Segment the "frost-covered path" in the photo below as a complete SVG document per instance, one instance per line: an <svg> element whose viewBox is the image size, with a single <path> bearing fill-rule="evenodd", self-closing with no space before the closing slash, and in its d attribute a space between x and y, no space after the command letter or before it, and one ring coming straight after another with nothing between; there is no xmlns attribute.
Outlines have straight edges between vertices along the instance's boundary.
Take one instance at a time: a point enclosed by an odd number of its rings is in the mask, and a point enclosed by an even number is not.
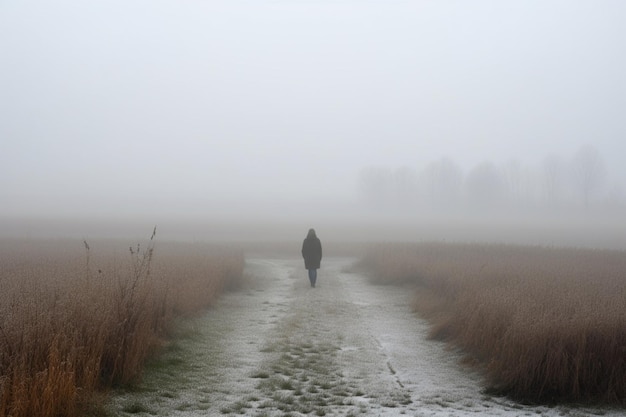
<svg viewBox="0 0 626 417"><path fill-rule="evenodd" d="M143 382L137 391L115 395L111 402L111 415L202 416L237 415L264 416L297 416L302 415L353 416L453 416L476 415L508 416L531 415L595 415L594 410L521 406L505 399L490 397L481 393L480 379L458 365L458 357L437 342L426 340L427 325L410 313L409 305L411 294L401 288L369 285L363 276L348 272L352 259L325 259L319 272L317 288L310 288L301 260L254 260L248 260L246 272L253 283L248 290L224 296L217 307L204 316L188 322L179 339L147 370ZM611 415L610 411L602 410L603 415Z"/></svg>

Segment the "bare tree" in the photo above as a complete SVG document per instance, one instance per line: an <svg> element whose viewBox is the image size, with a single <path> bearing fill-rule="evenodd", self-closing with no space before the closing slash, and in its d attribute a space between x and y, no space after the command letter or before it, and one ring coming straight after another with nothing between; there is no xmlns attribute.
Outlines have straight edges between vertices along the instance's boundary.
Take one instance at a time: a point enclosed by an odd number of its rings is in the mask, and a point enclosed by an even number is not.
<svg viewBox="0 0 626 417"><path fill-rule="evenodd" d="M590 200L593 194L596 193L603 184L606 174L606 170L603 159L595 147L588 145L583 145L577 152L574 157L573 164L573 170L575 183L581 195L585 209L589 207Z"/></svg>
<svg viewBox="0 0 626 417"><path fill-rule="evenodd" d="M393 179L396 201L396 202L405 207L413 205L418 196L417 181L417 175L415 171L408 167L402 167L393 172Z"/></svg>
<svg viewBox="0 0 626 417"><path fill-rule="evenodd" d="M492 162L483 162L472 169L468 174L466 180L466 190L468 194L469 202L476 206L483 208L493 207L503 200L505 188L505 183L500 172Z"/></svg>
<svg viewBox="0 0 626 417"><path fill-rule="evenodd" d="M459 166L452 160L445 157L437 161L430 163L424 172L424 176L427 184L428 193L432 203L438 208L443 208L458 203L461 191L463 180L463 174Z"/></svg>
<svg viewBox="0 0 626 417"><path fill-rule="evenodd" d="M521 164L519 160L515 159L510 159L504 167L504 169L506 176L506 182L508 190L509 197L513 203L519 203L522 198L523 192L523 182L524 178L523 169Z"/></svg>
<svg viewBox="0 0 626 417"><path fill-rule="evenodd" d="M561 191L561 187L563 164L560 158L554 154L549 154L542 160L543 194L545 199L551 206L558 201Z"/></svg>

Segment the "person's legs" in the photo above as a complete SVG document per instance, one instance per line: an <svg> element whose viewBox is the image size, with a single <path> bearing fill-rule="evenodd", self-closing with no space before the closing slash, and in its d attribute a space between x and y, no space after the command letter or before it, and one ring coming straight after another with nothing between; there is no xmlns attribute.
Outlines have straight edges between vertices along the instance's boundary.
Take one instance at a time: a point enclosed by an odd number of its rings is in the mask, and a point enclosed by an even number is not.
<svg viewBox="0 0 626 417"><path fill-rule="evenodd" d="M317 274L317 270L315 269L309 269L308 271L311 287L315 287Z"/></svg>

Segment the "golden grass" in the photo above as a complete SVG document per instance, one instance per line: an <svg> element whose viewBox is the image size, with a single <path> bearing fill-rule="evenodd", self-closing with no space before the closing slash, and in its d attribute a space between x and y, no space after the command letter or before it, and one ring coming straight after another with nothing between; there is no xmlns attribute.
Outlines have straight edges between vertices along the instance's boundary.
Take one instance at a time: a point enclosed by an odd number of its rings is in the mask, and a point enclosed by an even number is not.
<svg viewBox="0 0 626 417"><path fill-rule="evenodd" d="M490 391L505 394L520 400L535 402L582 402L626 405L626 253L620 251L471 244L422 243L418 244L389 244L376 246L367 252L362 262L378 282L417 284L414 308L432 322L432 337L448 341L466 352L471 360L484 370Z"/></svg>
<svg viewBox="0 0 626 417"><path fill-rule="evenodd" d="M95 393L112 385L132 382L139 377L145 360L156 351L176 316L193 314L209 306L224 287L237 284L242 276L243 258L241 251L222 247L194 244L158 244L156 249L152 241L146 246L122 246L95 241L90 249L88 242L36 241L0 240L0 416L25 417L79 416Z"/></svg>

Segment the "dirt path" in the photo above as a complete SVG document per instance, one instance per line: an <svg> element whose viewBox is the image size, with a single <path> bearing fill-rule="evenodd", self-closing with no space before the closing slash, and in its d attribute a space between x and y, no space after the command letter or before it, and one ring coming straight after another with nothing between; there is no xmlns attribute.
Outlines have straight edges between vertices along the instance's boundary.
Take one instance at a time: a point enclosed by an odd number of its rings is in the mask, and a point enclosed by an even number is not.
<svg viewBox="0 0 626 417"><path fill-rule="evenodd" d="M254 259L248 261L246 271L253 283L249 290L224 296L218 307L203 317L188 322L179 338L147 371L143 382L137 391L116 394L111 401L111 414L115 416L146 415L169 416L217 416L221 415L288 416L312 415L325 416L456 416L471 415L516 416L525 415L580 416L593 414L614 415L610 410L528 407L482 394L479 377L458 366L458 357L439 343L426 339L427 325L411 314L408 306L411 294L397 287L369 285L363 276L348 272L352 259L324 260L316 288L310 288L300 260L268 260Z"/></svg>

